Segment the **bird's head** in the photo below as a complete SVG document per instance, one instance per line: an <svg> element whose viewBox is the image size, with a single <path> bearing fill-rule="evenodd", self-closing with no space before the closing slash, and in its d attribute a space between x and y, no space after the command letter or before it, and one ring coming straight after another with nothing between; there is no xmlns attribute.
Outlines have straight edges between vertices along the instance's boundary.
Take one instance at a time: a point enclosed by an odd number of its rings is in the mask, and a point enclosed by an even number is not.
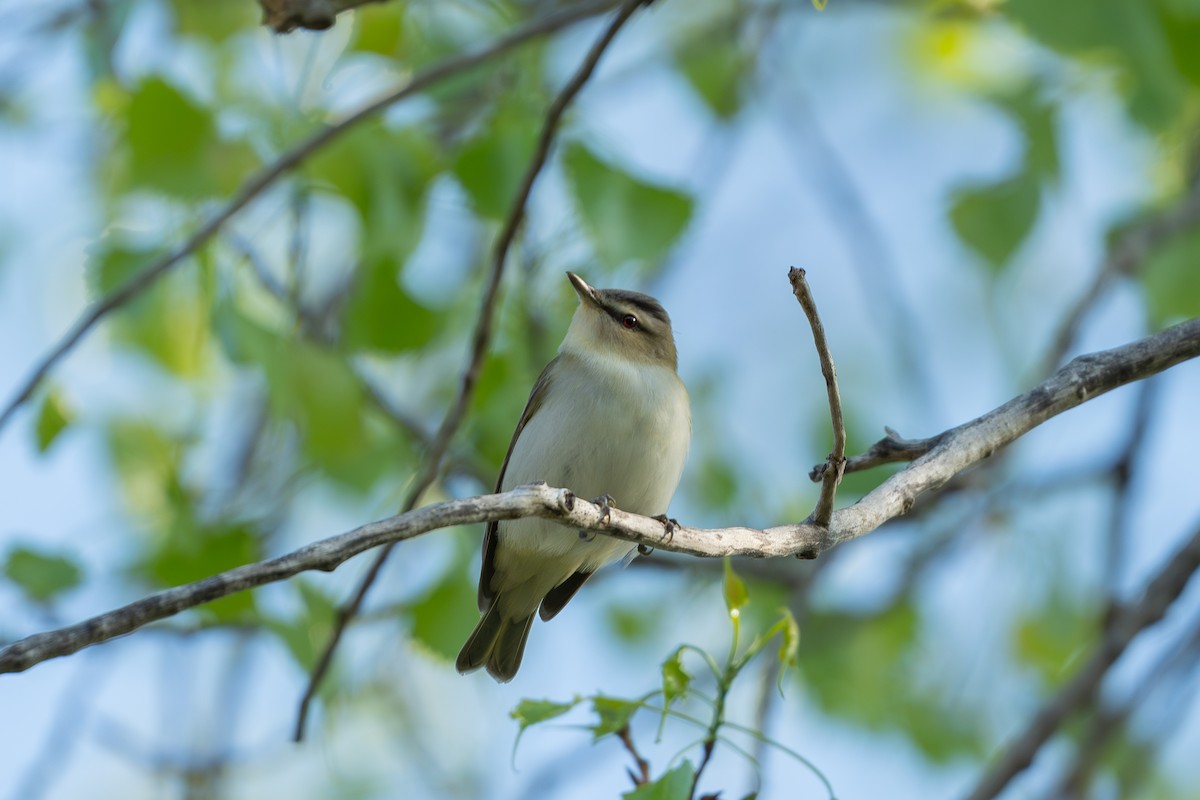
<svg viewBox="0 0 1200 800"><path fill-rule="evenodd" d="M560 351L576 353L583 356L618 358L632 362L664 366L674 370L677 365L677 354L669 316L660 303L648 295L620 289L596 289L574 273L567 273L580 301Z"/></svg>

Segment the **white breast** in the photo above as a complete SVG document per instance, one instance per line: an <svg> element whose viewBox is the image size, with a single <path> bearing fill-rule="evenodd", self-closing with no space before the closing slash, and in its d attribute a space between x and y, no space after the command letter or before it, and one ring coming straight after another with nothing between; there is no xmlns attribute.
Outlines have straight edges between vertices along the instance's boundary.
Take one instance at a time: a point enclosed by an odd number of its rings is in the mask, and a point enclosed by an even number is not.
<svg viewBox="0 0 1200 800"><path fill-rule="evenodd" d="M502 485L503 490L542 480L553 486L564 486L587 500L609 493L617 508L645 515L664 514L682 474L690 439L690 412L686 390L673 369L596 356L577 360L567 368L555 372L549 396L523 430L511 454ZM632 551L631 544L601 536L586 542L574 531L544 520L530 519L499 523L498 570L521 569L517 561L535 560L543 573L548 561L558 562L548 589L578 569L593 570Z"/></svg>

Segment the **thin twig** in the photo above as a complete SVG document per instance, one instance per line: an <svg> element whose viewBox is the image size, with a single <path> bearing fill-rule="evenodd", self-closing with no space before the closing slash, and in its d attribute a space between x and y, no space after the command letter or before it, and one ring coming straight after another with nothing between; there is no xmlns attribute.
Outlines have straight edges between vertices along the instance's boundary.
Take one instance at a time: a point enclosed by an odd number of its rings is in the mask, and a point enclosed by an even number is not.
<svg viewBox="0 0 1200 800"><path fill-rule="evenodd" d="M828 469L824 473L821 492L816 507L808 519L819 527L828 527L833 510L836 490L842 478L846 463L845 453L846 435L835 367L822 324L803 269L793 267L789 271L789 279L795 296L809 321L827 389L833 432L833 449L827 460Z"/></svg>
<svg viewBox="0 0 1200 800"><path fill-rule="evenodd" d="M640 755L632 739L629 725L627 724L616 734L634 760L639 772L635 773L631 770L626 771L636 787L648 784L651 778L649 762Z"/></svg>
<svg viewBox="0 0 1200 800"><path fill-rule="evenodd" d="M1125 384L1153 375L1183 361L1200 356L1200 322L1200 317L1124 347L1076 358L1044 383L986 414L943 434L941 444L850 506L835 511L827 529L804 523L787 524L763 530L743 527L704 530L680 525L669 540L663 540L661 521L612 508L606 516L598 505L576 500L569 491L541 485L521 487L505 493L435 504L308 545L281 557L233 569L188 585L162 591L81 623L32 636L0 649L0 673L22 671L36 664L130 632L142 626L233 593L283 580L307 570L329 571L364 551L445 527L534 516L555 520L577 530L590 530L663 550L710 557L748 555L757 557L816 556L834 546L865 535L891 519L909 511L918 496L938 488L954 476L1050 418Z"/></svg>
<svg viewBox="0 0 1200 800"><path fill-rule="evenodd" d="M941 435L922 439L905 439L889 428L885 428L886 436L873 444L865 453L846 459L843 474L867 470L884 464L911 461L926 454L940 443ZM828 467L828 462L823 462L814 466L809 473L810 481L821 483Z"/></svg>
<svg viewBox="0 0 1200 800"><path fill-rule="evenodd" d="M1182 592L1200 565L1200 527L1185 544L1175 553L1149 583L1140 601L1121 611L1115 623L1107 631L1090 659L1050 702L1043 707L1026 728L1005 750L1000 760L988 770L968 796L968 800L989 800L999 795L1015 777L1027 768L1044 745L1072 715L1091 701L1110 669L1137 635L1163 618L1169 607Z"/></svg>
<svg viewBox="0 0 1200 800"><path fill-rule="evenodd" d="M18 408L28 401L47 374L103 318L139 295L170 269L194 253L211 239L230 219L282 176L353 127L383 110L444 80L479 66L533 39L550 34L576 22L604 12L615 4L615 0L588 0L529 23L481 50L449 58L416 74L402 87L370 103L331 126L323 128L285 153L243 184L237 193L181 245L137 274L107 296L91 305L64 336L38 364L0 413L0 432L6 426Z"/></svg>
<svg viewBox="0 0 1200 800"><path fill-rule="evenodd" d="M525 217L527 203L534 184L546 161L563 116L567 108L591 76L601 57L619 30L645 0L626 0L605 30L593 45L575 74L562 90L548 110L537 145L494 248L489 277L472 343L471 355L453 406L446 415L424 460L423 470L415 479L403 507L405 512L414 508L440 471L443 458L469 407L492 333L496 300L508 252ZM391 542L379 552L362 579L350 601L340 608L325 647L317 661L300 704L293 736L297 742L302 740L309 708L330 665L348 623L358 612L394 547Z"/></svg>

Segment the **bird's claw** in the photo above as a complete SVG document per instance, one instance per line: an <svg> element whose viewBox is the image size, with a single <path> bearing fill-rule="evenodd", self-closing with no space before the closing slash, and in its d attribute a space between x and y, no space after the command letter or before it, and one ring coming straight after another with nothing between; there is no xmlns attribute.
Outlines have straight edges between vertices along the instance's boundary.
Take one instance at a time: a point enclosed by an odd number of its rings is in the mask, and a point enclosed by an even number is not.
<svg viewBox="0 0 1200 800"><path fill-rule="evenodd" d="M591 500L593 504L600 506L601 512L600 526L605 527L609 525L611 520L611 510L615 505L615 499L610 495L606 494Z"/></svg>
<svg viewBox="0 0 1200 800"><path fill-rule="evenodd" d="M673 518L669 518L666 514L661 514L652 518L663 524L664 530L661 541L668 543L672 541L675 531L681 527L677 520Z"/></svg>

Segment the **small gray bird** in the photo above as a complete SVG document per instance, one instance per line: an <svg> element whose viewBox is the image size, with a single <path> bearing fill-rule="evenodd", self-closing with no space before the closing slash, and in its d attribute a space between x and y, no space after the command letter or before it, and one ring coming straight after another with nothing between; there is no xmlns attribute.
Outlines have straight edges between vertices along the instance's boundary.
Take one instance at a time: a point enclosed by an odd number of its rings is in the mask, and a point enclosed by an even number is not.
<svg viewBox="0 0 1200 800"><path fill-rule="evenodd" d="M691 417L687 391L677 374L677 357L670 319L659 302L644 294L617 289L597 290L573 273L566 273L581 300L557 354L538 377L513 436L497 482L497 492L540 481L564 487L585 498L601 497L624 510L645 515L664 515L682 474L690 441ZM511 681L519 668L535 612L547 621L560 611L592 573L604 565L630 555L635 545L614 538L588 535L548 520L529 518L488 524L477 599L483 616L461 650L455 665L462 674L483 667L499 682Z"/></svg>

